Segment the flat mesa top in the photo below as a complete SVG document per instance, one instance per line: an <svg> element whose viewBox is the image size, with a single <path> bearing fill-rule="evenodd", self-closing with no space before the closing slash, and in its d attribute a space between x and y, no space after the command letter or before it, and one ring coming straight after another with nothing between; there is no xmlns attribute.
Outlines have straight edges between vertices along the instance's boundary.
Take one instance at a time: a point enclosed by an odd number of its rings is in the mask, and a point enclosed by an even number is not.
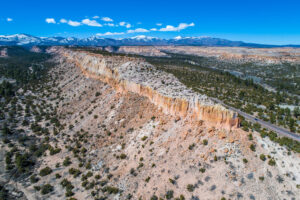
<svg viewBox="0 0 300 200"><path fill-rule="evenodd" d="M117 72L118 76L117 78L131 82L151 88L156 91L165 96L173 98L184 99L192 103L199 103L203 105L216 105L213 101L205 95L197 93L187 87L183 84L173 75L157 69L156 67L146 62L142 59L129 57L117 56L105 56L98 54L94 54L87 52L80 51L79 56L82 62L88 62L87 64L97 65L101 63L105 64L105 68L106 67ZM72 51L71 54L77 53ZM89 57L89 59L86 58Z"/></svg>

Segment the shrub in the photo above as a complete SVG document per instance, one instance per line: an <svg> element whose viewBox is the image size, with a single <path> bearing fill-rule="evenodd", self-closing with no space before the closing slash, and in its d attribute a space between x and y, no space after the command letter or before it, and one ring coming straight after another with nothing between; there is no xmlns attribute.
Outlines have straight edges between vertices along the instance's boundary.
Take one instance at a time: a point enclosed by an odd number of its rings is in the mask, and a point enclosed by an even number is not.
<svg viewBox="0 0 300 200"><path fill-rule="evenodd" d="M168 199L172 199L174 197L174 193L173 190L168 190L170 191L167 191L165 196L167 200Z"/></svg>
<svg viewBox="0 0 300 200"><path fill-rule="evenodd" d="M62 178L61 177L61 175L57 173L58 174L55 174L56 179Z"/></svg>
<svg viewBox="0 0 300 200"><path fill-rule="evenodd" d="M52 185L48 184L44 185L41 187L41 194L43 194L44 195L49 193L53 191L54 189Z"/></svg>
<svg viewBox="0 0 300 200"><path fill-rule="evenodd" d="M252 144L251 143L250 148L252 151L253 151L257 150L255 148L255 146L256 145Z"/></svg>
<svg viewBox="0 0 300 200"><path fill-rule="evenodd" d="M193 149L195 146L194 142L192 145L189 145L189 150L193 150Z"/></svg>
<svg viewBox="0 0 300 200"><path fill-rule="evenodd" d="M63 164L64 166L68 166L72 163L70 158L67 156L63 162Z"/></svg>
<svg viewBox="0 0 300 200"><path fill-rule="evenodd" d="M260 158L263 162L264 161L266 160L266 156L264 154L260 154Z"/></svg>
<svg viewBox="0 0 300 200"><path fill-rule="evenodd" d="M35 164L31 157L28 153L24 153L23 155L18 153L17 153L15 157L15 163L17 168L19 172L24 172L29 170L29 168Z"/></svg>
<svg viewBox="0 0 300 200"><path fill-rule="evenodd" d="M107 186L104 188L103 187L103 192L108 192L110 194L116 194L120 191L119 190L117 187Z"/></svg>
<svg viewBox="0 0 300 200"><path fill-rule="evenodd" d="M95 175L95 179L100 179L101 177L99 174L97 175Z"/></svg>
<svg viewBox="0 0 300 200"><path fill-rule="evenodd" d="M249 141L250 140L253 140L253 135L250 133L248 136Z"/></svg>
<svg viewBox="0 0 300 200"><path fill-rule="evenodd" d="M170 178L169 177L169 182L174 185L176 182L176 181Z"/></svg>
<svg viewBox="0 0 300 200"><path fill-rule="evenodd" d="M36 191L40 191L41 187L39 186L34 186L34 188Z"/></svg>
<svg viewBox="0 0 300 200"><path fill-rule="evenodd" d="M143 163L139 163L139 166L136 168L138 169L143 167L145 165Z"/></svg>
<svg viewBox="0 0 300 200"><path fill-rule="evenodd" d="M140 139L143 141L144 141L149 137L145 136L144 136Z"/></svg>
<svg viewBox="0 0 300 200"><path fill-rule="evenodd" d="M46 168L41 169L39 174L40 176L44 176L48 175L52 173L52 169L48 167L44 167Z"/></svg>
<svg viewBox="0 0 300 200"><path fill-rule="evenodd" d="M126 154L122 153L120 156L120 159L126 159L127 155L126 157Z"/></svg>
<svg viewBox="0 0 300 200"><path fill-rule="evenodd" d="M87 186L89 182L86 180L84 181L83 181L81 185L83 186L81 187L86 187Z"/></svg>
<svg viewBox="0 0 300 200"><path fill-rule="evenodd" d="M50 151L50 155L54 155L60 152L62 150L59 148L55 148L55 149L51 147L49 150Z"/></svg>
<svg viewBox="0 0 300 200"><path fill-rule="evenodd" d="M245 164L249 162L248 161L245 157L243 160L243 164L244 162Z"/></svg>
<svg viewBox="0 0 300 200"><path fill-rule="evenodd" d="M74 178L78 177L81 173L81 171L77 169L73 168L70 168L69 171L69 173L73 175Z"/></svg>
<svg viewBox="0 0 300 200"><path fill-rule="evenodd" d="M216 155L214 157L214 161L217 161L218 159Z"/></svg>
<svg viewBox="0 0 300 200"><path fill-rule="evenodd" d="M185 200L185 197L182 195L178 196L180 197L175 198L175 200Z"/></svg>
<svg viewBox="0 0 300 200"><path fill-rule="evenodd" d="M88 178L93 176L93 173L90 171L88 171L86 175L87 179Z"/></svg>
<svg viewBox="0 0 300 200"><path fill-rule="evenodd" d="M203 145L207 145L208 144L208 140L204 139L203 141Z"/></svg>
<svg viewBox="0 0 300 200"><path fill-rule="evenodd" d="M201 168L198 170L202 173L203 173L207 170L205 168Z"/></svg>
<svg viewBox="0 0 300 200"><path fill-rule="evenodd" d="M148 183L151 178L148 176L145 180L145 182L147 182Z"/></svg>
<svg viewBox="0 0 300 200"><path fill-rule="evenodd" d="M71 191L73 190L66 190L65 196L68 197L73 196L75 194Z"/></svg>
<svg viewBox="0 0 300 200"><path fill-rule="evenodd" d="M190 184L187 185L187 189L189 192L193 192L194 190L194 185Z"/></svg>
<svg viewBox="0 0 300 200"><path fill-rule="evenodd" d="M72 188L73 187L70 181L69 182L66 178L64 179L59 183L61 184L63 188Z"/></svg>
<svg viewBox="0 0 300 200"><path fill-rule="evenodd" d="M85 167L87 168L85 169L91 169L92 167L91 162L88 162Z"/></svg>
<svg viewBox="0 0 300 200"><path fill-rule="evenodd" d="M262 177L261 175L259 178L260 181L263 181L264 179L263 175Z"/></svg>
<svg viewBox="0 0 300 200"><path fill-rule="evenodd" d="M270 166L275 166L276 162L273 158L269 160L268 163Z"/></svg>
<svg viewBox="0 0 300 200"><path fill-rule="evenodd" d="M30 178L30 182L33 183L35 183L39 181L39 178L35 176L37 175L32 175Z"/></svg>
<svg viewBox="0 0 300 200"><path fill-rule="evenodd" d="M155 195L151 195L153 196L149 199L152 200L158 200L158 197Z"/></svg>
<svg viewBox="0 0 300 200"><path fill-rule="evenodd" d="M130 173L131 175L136 176L137 176L137 174L134 169L135 168L131 168Z"/></svg>

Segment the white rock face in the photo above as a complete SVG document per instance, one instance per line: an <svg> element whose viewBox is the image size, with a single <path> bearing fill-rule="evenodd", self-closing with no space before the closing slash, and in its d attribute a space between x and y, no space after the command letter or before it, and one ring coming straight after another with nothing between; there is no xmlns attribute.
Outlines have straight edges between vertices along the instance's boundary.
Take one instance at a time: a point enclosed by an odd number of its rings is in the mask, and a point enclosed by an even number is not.
<svg viewBox="0 0 300 200"><path fill-rule="evenodd" d="M3 48L0 52L0 57L8 57L7 50L7 48Z"/></svg>
<svg viewBox="0 0 300 200"><path fill-rule="evenodd" d="M166 114L170 114L182 117L191 116L198 120L205 120L212 123L217 126L219 125L225 128L229 128L238 126L238 119L234 119L235 114L224 107L215 103L205 95L194 92L181 83L175 76L159 70L154 66L141 59L127 57L113 56L105 56L98 54L93 54L81 51L73 51L60 48L59 53L81 68L83 72L89 77L99 79L108 83L121 92L133 92L149 98L149 100L163 110Z"/></svg>

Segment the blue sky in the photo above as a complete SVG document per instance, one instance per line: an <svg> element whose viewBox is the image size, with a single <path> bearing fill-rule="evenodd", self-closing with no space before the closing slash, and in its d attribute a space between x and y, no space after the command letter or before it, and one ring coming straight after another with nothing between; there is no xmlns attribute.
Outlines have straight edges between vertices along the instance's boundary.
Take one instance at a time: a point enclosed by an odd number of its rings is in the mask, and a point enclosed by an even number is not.
<svg viewBox="0 0 300 200"><path fill-rule="evenodd" d="M66 37L70 36L81 37L81 38L96 35L104 37L119 38L130 37L138 35L144 35L157 37L170 38L178 36L208 36L226 38L226 39L269 44L300 44L300 0L286 0L282 1L276 0L202 0L195 1L191 0L178 1L156 0L134 0L130 1L108 0L104 1L100 0L86 0L82 1L56 0L47 1L43 0L2 0L0 3L0 34L4 35L20 33L25 33L37 36L61 36Z"/></svg>

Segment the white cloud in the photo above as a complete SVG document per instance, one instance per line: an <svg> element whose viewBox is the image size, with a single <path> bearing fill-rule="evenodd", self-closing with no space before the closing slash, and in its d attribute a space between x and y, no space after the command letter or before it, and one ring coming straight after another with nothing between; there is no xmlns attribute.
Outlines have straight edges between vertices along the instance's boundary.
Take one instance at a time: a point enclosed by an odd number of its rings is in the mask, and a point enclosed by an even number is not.
<svg viewBox="0 0 300 200"><path fill-rule="evenodd" d="M150 31L157 31L157 28L151 28Z"/></svg>
<svg viewBox="0 0 300 200"><path fill-rule="evenodd" d="M90 26L98 27L102 27L103 26L96 21L97 20L83 19L82 21L82 25L83 24Z"/></svg>
<svg viewBox="0 0 300 200"><path fill-rule="evenodd" d="M131 24L126 22L120 22L119 25L121 26L125 26L127 28L131 28Z"/></svg>
<svg viewBox="0 0 300 200"><path fill-rule="evenodd" d="M102 17L101 20L107 22L112 22L113 20L111 18L107 17Z"/></svg>
<svg viewBox="0 0 300 200"><path fill-rule="evenodd" d="M62 23L67 23L67 20L63 18L59 21Z"/></svg>
<svg viewBox="0 0 300 200"><path fill-rule="evenodd" d="M116 25L112 23L108 23L104 24L104 25L108 26L113 27Z"/></svg>
<svg viewBox="0 0 300 200"><path fill-rule="evenodd" d="M74 27L82 25L80 22L69 20L67 20L63 18L61 20L60 18L60 23L66 23L71 26L76 26Z"/></svg>
<svg viewBox="0 0 300 200"><path fill-rule="evenodd" d="M9 22L13 21L13 19L8 17L6 20Z"/></svg>
<svg viewBox="0 0 300 200"><path fill-rule="evenodd" d="M69 20L68 23L70 26L76 26L74 27L79 26L82 24L80 22Z"/></svg>
<svg viewBox="0 0 300 200"><path fill-rule="evenodd" d="M149 32L149 30L142 28L138 28L134 30L128 30L127 33L138 33L145 32Z"/></svg>
<svg viewBox="0 0 300 200"><path fill-rule="evenodd" d="M104 33L98 33L95 35L100 36L108 36L119 35L126 34L123 32L108 32Z"/></svg>
<svg viewBox="0 0 300 200"><path fill-rule="evenodd" d="M156 23L157 26L162 26L162 23Z"/></svg>
<svg viewBox="0 0 300 200"><path fill-rule="evenodd" d="M95 16L92 18L96 19L101 18L99 16Z"/></svg>
<svg viewBox="0 0 300 200"><path fill-rule="evenodd" d="M179 31L185 29L189 27L195 26L195 24L193 23L188 24L186 23L180 23L177 27L171 26L173 25L168 25L164 28L159 29L159 31Z"/></svg>
<svg viewBox="0 0 300 200"><path fill-rule="evenodd" d="M48 23L52 23L55 24L56 22L54 18L46 18L46 20L44 20Z"/></svg>

